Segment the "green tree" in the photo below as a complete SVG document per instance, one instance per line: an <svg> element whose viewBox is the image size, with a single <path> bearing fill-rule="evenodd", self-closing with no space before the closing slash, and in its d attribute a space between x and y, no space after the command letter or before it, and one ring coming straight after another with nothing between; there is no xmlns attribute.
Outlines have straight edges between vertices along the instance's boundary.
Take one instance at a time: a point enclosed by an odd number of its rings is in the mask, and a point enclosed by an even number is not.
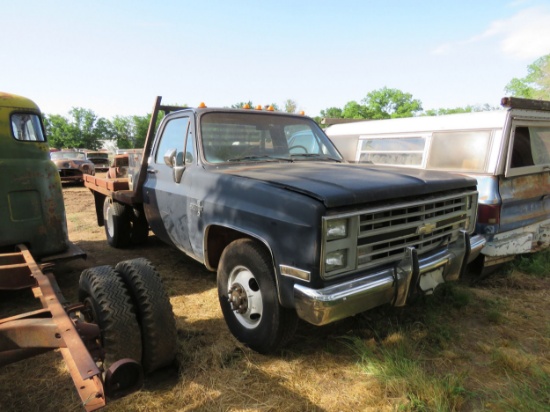
<svg viewBox="0 0 550 412"><path fill-rule="evenodd" d="M291 99L287 99L284 103L284 111L288 113L296 113L297 109L297 105L296 101Z"/></svg>
<svg viewBox="0 0 550 412"><path fill-rule="evenodd" d="M72 135L71 138L72 143L71 147L80 148L84 148L96 150L100 147L99 138L94 133L94 127L98 116L91 110L77 107L73 107L69 112L72 119L69 123Z"/></svg>
<svg viewBox="0 0 550 412"><path fill-rule="evenodd" d="M247 105L251 108L254 108L253 102L250 100L246 102L239 102L230 106L230 108L236 109L240 109L244 108L245 105Z"/></svg>
<svg viewBox="0 0 550 412"><path fill-rule="evenodd" d="M381 119L411 117L417 113L422 111L422 105L421 101L417 99L413 99L412 94L403 92L401 90L384 87L384 88L370 92L361 102L366 106L365 118L376 119Z"/></svg>
<svg viewBox="0 0 550 412"><path fill-rule="evenodd" d="M72 108L68 118L60 115L45 115L45 125L48 138L51 147L62 148L76 148L97 150L101 148L103 144L102 140L114 139L115 135L112 124L109 120L98 117L92 110L81 108Z"/></svg>
<svg viewBox="0 0 550 412"><path fill-rule="evenodd" d="M505 87L505 92L517 97L537 99L550 100L550 54L541 57L527 67L527 75L523 78L513 78Z"/></svg>
<svg viewBox="0 0 550 412"><path fill-rule="evenodd" d="M147 135L148 129L152 114L148 114L144 116L133 116L132 118L134 129L134 140L132 148L143 148L145 145L145 140Z"/></svg>
<svg viewBox="0 0 550 412"><path fill-rule="evenodd" d="M68 119L60 115L44 115L44 123L47 137L50 147L59 149L71 147L68 143L71 133Z"/></svg>
<svg viewBox="0 0 550 412"><path fill-rule="evenodd" d="M451 114L464 113L480 112L485 111L490 111L499 110L499 107L490 106L488 103L483 105L468 105L464 107L448 108L430 109L423 112L420 116L435 116Z"/></svg>
<svg viewBox="0 0 550 412"><path fill-rule="evenodd" d="M145 146L145 142L148 130L152 115L151 113L144 116L132 116L133 129L134 133L134 138L133 145L129 148L142 148ZM164 112L160 111L158 115L155 127L155 133L160 123L164 117Z"/></svg>
<svg viewBox="0 0 550 412"><path fill-rule="evenodd" d="M130 116L122 117L124 116L115 116L112 121L113 130L115 139L117 144L117 147L123 149L134 148L136 139L135 132L135 124L133 118Z"/></svg>
<svg viewBox="0 0 550 412"><path fill-rule="evenodd" d="M342 109L335 107L331 107L321 111L321 117L332 118L361 119L383 119L405 117L411 117L422 111L422 105L420 100L414 99L410 93L401 92L401 90L384 87L384 88L369 92L365 98L359 103L356 101L349 101Z"/></svg>
<svg viewBox="0 0 550 412"><path fill-rule="evenodd" d="M349 101L344 107L342 111L342 117L350 119L366 119L371 118L366 106L362 105L355 101Z"/></svg>
<svg viewBox="0 0 550 412"><path fill-rule="evenodd" d="M343 118L343 113L342 109L335 107L331 107L320 111L320 117L327 118Z"/></svg>

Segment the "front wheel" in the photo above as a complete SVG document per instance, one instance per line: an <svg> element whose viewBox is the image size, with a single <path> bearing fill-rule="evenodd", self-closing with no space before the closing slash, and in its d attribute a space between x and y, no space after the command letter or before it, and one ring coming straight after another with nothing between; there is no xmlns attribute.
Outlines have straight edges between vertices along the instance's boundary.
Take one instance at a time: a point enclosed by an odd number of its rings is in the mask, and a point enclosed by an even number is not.
<svg viewBox="0 0 550 412"><path fill-rule="evenodd" d="M231 332L238 340L257 352L265 354L275 352L283 346L291 339L295 332L298 319L295 310L282 307L279 303L271 258L263 246L251 239L238 239L226 247L221 257L217 278L218 294L221 307L226 322Z"/></svg>

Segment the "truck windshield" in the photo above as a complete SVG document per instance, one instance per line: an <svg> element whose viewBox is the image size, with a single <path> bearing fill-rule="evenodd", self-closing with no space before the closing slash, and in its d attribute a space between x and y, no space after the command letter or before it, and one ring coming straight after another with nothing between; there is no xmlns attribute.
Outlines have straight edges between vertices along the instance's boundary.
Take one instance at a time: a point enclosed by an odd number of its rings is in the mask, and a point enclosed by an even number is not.
<svg viewBox="0 0 550 412"><path fill-rule="evenodd" d="M110 158L108 153L100 152L90 152L88 153L87 154L87 158L106 159Z"/></svg>
<svg viewBox="0 0 550 412"><path fill-rule="evenodd" d="M291 116L284 116L262 113L213 112L204 114L201 118L201 133L203 150L206 162L212 163L287 161L309 161L313 160L330 161L342 161L341 157L330 141L314 122L308 118L302 118Z"/></svg>

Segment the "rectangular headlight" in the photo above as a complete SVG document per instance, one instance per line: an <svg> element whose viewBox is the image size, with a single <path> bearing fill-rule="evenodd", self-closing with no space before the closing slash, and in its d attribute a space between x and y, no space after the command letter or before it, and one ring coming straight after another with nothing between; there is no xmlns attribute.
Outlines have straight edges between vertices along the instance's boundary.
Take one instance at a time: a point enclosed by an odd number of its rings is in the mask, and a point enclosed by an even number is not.
<svg viewBox="0 0 550 412"><path fill-rule="evenodd" d="M341 239L347 237L348 231L347 219L337 219L333 220L327 220L327 231L326 238L328 241L337 239Z"/></svg>
<svg viewBox="0 0 550 412"><path fill-rule="evenodd" d="M325 260L325 271L328 272L339 269L345 268L347 265L348 255L347 257L348 252L346 248L341 250L339 250L327 253Z"/></svg>

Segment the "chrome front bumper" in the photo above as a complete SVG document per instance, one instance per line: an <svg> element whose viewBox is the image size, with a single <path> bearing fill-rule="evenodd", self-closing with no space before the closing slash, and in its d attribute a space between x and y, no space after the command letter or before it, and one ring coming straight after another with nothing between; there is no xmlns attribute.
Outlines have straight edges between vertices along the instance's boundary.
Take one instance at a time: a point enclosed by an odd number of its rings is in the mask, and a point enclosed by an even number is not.
<svg viewBox="0 0 550 412"><path fill-rule="evenodd" d="M481 235L477 234L475 235L470 237L470 252L468 260L468 263L471 263L477 257L480 255L481 251L485 246L487 242L486 238Z"/></svg>
<svg viewBox="0 0 550 412"><path fill-rule="evenodd" d="M387 303L402 307L410 294L420 290L426 294L432 293L436 286L447 281L458 280L469 259L470 251L470 238L466 232L462 230L460 239L446 249L437 251L419 258L414 248L408 248L405 257L394 266L377 272L372 272L363 277L340 283L321 289L312 289L303 285L295 284L294 289L295 306L299 317L306 321L315 325L322 325L357 314Z"/></svg>

